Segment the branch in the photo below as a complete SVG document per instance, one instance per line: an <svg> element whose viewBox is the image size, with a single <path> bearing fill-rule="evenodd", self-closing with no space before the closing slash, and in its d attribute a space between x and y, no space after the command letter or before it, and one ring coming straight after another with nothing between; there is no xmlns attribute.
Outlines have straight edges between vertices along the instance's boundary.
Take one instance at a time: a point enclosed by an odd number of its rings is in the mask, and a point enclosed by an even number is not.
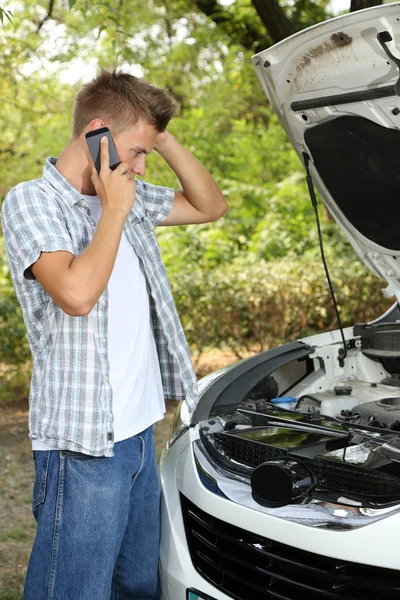
<svg viewBox="0 0 400 600"><path fill-rule="evenodd" d="M272 39L274 43L276 43L297 32L290 20L286 16L282 8L279 4L278 0L252 0L252 3L257 13Z"/></svg>
<svg viewBox="0 0 400 600"><path fill-rule="evenodd" d="M360 10L371 7L376 6L382 5L383 1L384 0L351 0L351 3L350 12L354 12Z"/></svg>
<svg viewBox="0 0 400 600"><path fill-rule="evenodd" d="M49 2L49 6L47 15L40 21L38 25L37 32L38 33L46 21L47 20L50 18L51 18L54 6L54 4L55 0L50 0Z"/></svg>
<svg viewBox="0 0 400 600"><path fill-rule="evenodd" d="M0 21L2 26L4 26L4 16L12 25L13 23L12 19L13 15L12 12L4 9L0 6Z"/></svg>

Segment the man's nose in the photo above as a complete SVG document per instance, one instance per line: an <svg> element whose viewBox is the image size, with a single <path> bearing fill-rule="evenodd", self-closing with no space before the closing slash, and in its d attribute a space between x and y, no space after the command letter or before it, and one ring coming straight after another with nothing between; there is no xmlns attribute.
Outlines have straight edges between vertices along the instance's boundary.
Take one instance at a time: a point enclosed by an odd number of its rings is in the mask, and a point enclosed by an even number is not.
<svg viewBox="0 0 400 600"><path fill-rule="evenodd" d="M132 168L135 174L136 174L142 177L145 175L146 169L146 157L144 156L135 160L134 164Z"/></svg>

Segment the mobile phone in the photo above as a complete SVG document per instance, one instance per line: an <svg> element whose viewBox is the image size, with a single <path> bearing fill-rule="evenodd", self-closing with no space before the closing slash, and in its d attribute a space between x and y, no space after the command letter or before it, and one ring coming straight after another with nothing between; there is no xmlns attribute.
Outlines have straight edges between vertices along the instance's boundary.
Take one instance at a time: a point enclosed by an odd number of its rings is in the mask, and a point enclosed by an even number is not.
<svg viewBox="0 0 400 600"><path fill-rule="evenodd" d="M109 169L114 170L121 162L118 156L116 148L110 131L108 127L104 127L89 132L85 134L85 137L98 174L100 171L100 139L104 136L108 137Z"/></svg>

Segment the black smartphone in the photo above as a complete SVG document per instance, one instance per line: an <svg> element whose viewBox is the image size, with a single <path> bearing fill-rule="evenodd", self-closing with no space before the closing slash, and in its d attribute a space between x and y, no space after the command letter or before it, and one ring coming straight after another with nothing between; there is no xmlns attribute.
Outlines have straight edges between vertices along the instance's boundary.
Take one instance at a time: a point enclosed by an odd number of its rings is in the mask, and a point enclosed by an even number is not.
<svg viewBox="0 0 400 600"><path fill-rule="evenodd" d="M85 136L91 155L98 173L100 172L100 139L105 135L108 139L109 165L109 169L114 170L121 162L118 156L112 136L108 127L103 127L86 133Z"/></svg>

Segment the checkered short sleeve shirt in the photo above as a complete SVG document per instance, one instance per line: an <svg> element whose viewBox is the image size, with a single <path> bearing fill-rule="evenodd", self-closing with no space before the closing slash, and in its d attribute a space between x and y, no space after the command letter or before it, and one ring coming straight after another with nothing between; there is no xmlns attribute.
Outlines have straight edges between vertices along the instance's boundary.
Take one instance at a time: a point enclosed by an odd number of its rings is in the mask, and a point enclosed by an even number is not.
<svg viewBox="0 0 400 600"><path fill-rule="evenodd" d="M16 295L21 305L33 358L33 368L30 391L29 430L31 439L37 439L57 448L76 451L96 456L113 456L112 399L107 352L107 327L108 293L106 288L90 313L81 317L67 315L51 298L32 274L30 267L39 257L41 252L67 251L77 257L93 239L96 224L90 215L90 209L78 191L71 187L55 166L56 159L51 158L46 161L42 178L19 184L9 192L3 204L2 221L6 251ZM175 190L149 184L138 179L135 203L124 225L124 233L141 261L148 285L151 313L165 397L185 400L190 413L197 403L197 383L184 333L178 316L154 229L166 218L172 206Z"/></svg>

